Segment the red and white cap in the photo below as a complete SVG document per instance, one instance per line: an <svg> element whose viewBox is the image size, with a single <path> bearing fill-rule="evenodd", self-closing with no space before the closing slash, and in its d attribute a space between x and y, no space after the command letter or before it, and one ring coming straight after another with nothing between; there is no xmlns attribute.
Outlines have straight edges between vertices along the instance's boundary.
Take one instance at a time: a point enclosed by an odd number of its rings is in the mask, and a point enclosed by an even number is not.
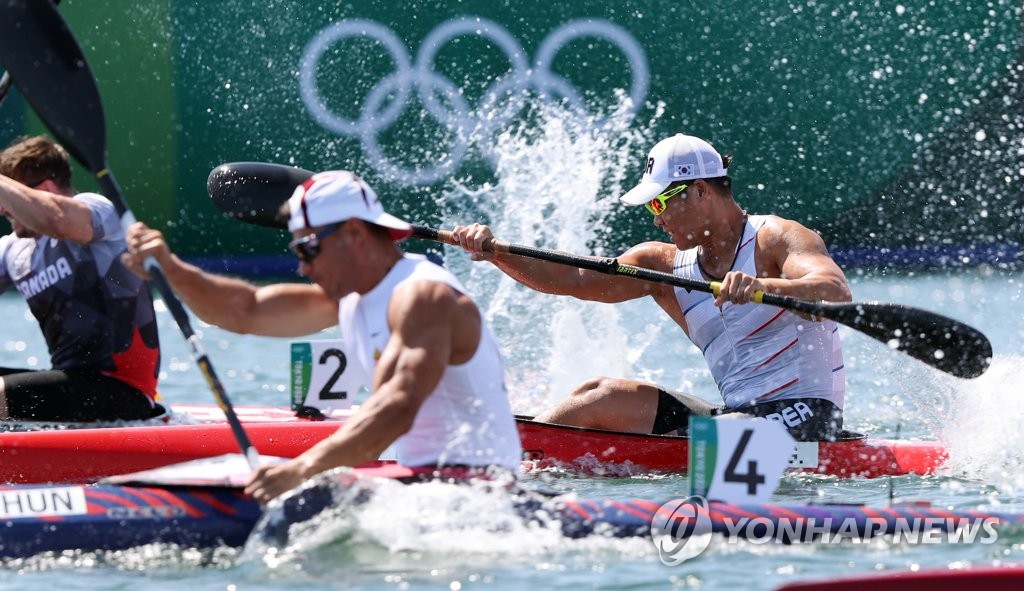
<svg viewBox="0 0 1024 591"><path fill-rule="evenodd" d="M629 205L643 205L665 190L672 183L678 181L726 176L728 172L724 166L722 157L710 144L699 138L682 134L677 134L659 142L652 148L644 165L644 173L640 183L619 198L622 202Z"/></svg>
<svg viewBox="0 0 1024 591"><path fill-rule="evenodd" d="M349 171L327 171L316 174L297 187L289 200L290 217L288 227L290 231L320 227L354 218L388 228L393 239L399 241L412 235L412 225L385 212L378 196L360 177Z"/></svg>

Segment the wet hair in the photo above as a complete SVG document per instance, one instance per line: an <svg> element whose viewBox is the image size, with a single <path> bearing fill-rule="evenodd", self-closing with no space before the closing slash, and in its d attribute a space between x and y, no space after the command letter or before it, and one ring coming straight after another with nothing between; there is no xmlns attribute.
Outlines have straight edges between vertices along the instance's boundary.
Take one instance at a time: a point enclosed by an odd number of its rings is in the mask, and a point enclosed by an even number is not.
<svg viewBox="0 0 1024 591"><path fill-rule="evenodd" d="M25 137L17 138L8 148L0 152L0 173L32 188L47 180L53 180L61 189L70 189L72 173L68 154L63 147L44 136Z"/></svg>
<svg viewBox="0 0 1024 591"><path fill-rule="evenodd" d="M732 192L732 180L730 176L725 176L713 177L675 181L668 185L663 192L667 191L680 185L692 185L694 181L701 180L726 194L731 196ZM732 162L732 155L722 156L723 168L728 169Z"/></svg>
<svg viewBox="0 0 1024 591"><path fill-rule="evenodd" d="M730 176L717 177L700 179L692 179L695 180L702 180L716 187L720 190L731 193L731 187L732 181Z"/></svg>
<svg viewBox="0 0 1024 591"><path fill-rule="evenodd" d="M729 175L724 176L701 179L708 183L725 192L731 195L731 187L732 181ZM733 158L731 154L722 155L723 166L727 171L731 166Z"/></svg>

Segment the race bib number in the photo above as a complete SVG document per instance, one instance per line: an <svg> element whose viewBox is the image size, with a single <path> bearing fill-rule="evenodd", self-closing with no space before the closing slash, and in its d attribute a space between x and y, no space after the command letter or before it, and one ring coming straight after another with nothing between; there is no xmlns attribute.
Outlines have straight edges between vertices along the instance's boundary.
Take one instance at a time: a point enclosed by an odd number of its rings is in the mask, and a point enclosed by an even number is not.
<svg viewBox="0 0 1024 591"><path fill-rule="evenodd" d="M292 407L295 411L304 406L316 408L325 411L348 408L352 406L356 394L367 385L356 367L352 366L340 340L318 340L320 341L295 342L291 343L291 389Z"/></svg>
<svg viewBox="0 0 1024 591"><path fill-rule="evenodd" d="M779 422L762 419L747 419L724 417L690 417L689 474L690 494L714 500L736 503L761 503L768 502L789 462L796 442Z"/></svg>

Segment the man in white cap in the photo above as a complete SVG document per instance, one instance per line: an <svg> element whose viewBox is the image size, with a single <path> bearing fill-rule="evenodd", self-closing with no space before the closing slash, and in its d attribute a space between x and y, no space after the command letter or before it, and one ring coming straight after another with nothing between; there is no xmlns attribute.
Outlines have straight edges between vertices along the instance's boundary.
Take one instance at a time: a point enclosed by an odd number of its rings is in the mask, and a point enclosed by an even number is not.
<svg viewBox="0 0 1024 591"><path fill-rule="evenodd" d="M497 468L512 474L521 462L521 447L504 384L503 363L493 333L472 298L450 272L421 256L406 254L394 243L411 235L411 225L385 212L377 195L363 180L347 170L317 173L297 189L283 208L293 236L290 246L300 260L299 272L313 284L286 283L262 286L207 273L171 254L161 233L138 223L127 233L131 267L141 273L145 258L155 256L178 295L205 321L235 332L298 338L339 324L351 367L372 377L372 395L338 431L290 462L259 468L246 490L264 503L320 472L337 466L354 466L375 459L392 444L399 462L410 467L445 467Z"/></svg>
<svg viewBox="0 0 1024 591"><path fill-rule="evenodd" d="M845 276L829 255L820 236L797 222L770 215L748 215L733 198L729 162L704 140L679 133L656 144L643 163L643 180L620 199L627 205L645 205L655 224L667 233L669 242L646 242L632 247L617 258L621 264L642 267L690 278L720 282L719 296L631 278L588 271L566 272L566 266L535 259L482 251L484 240L494 237L487 227L479 224L454 228L454 238L478 260L488 260L517 281L545 293L569 295L586 300L611 303L651 296L703 353L725 404L712 404L700 398L632 379L600 377L588 380L553 408L536 418L540 421L638 433L686 433L690 416L739 412L779 420L799 440L832 439L841 431L845 385L842 352L835 322L812 319L766 305L749 305L757 291L810 300L848 301L852 298Z"/></svg>

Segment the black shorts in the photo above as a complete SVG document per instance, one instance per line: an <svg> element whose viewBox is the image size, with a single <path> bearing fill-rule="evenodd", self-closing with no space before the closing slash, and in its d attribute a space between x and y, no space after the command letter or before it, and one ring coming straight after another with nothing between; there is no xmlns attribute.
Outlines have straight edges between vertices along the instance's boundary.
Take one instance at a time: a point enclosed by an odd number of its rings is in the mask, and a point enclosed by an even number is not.
<svg viewBox="0 0 1024 591"><path fill-rule="evenodd" d="M690 416L718 416L732 414L744 414L779 421L797 441L825 441L838 439L842 430L843 420L842 411L832 402L824 399L814 398L793 399L757 404L737 409L727 409L721 405L715 405L694 396L680 393L670 394L664 390L659 390L659 399L657 412L652 433L687 435Z"/></svg>
<svg viewBox="0 0 1024 591"><path fill-rule="evenodd" d="M149 396L135 388L115 378L90 370L58 370L36 371L22 369L0 368L0 374L3 378L9 417L14 420L69 422L82 422L149 419L165 412L162 406L154 403Z"/></svg>

